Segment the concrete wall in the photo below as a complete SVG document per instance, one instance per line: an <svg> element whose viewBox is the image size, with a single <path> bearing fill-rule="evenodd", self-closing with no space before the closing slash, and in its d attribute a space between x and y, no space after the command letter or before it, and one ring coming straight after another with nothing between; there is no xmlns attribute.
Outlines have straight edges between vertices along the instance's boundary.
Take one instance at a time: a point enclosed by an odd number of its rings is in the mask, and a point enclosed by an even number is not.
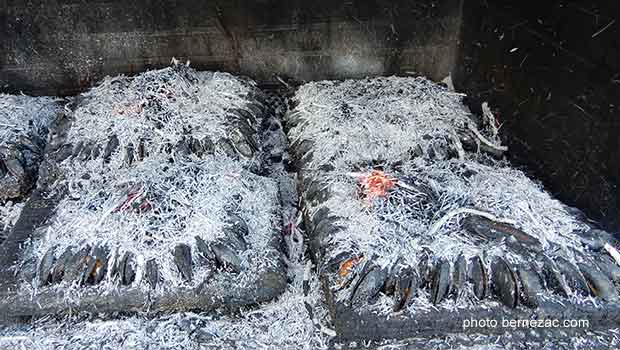
<svg viewBox="0 0 620 350"><path fill-rule="evenodd" d="M455 69L455 85L472 96L473 106L485 100L491 102L504 125L503 129L515 163L524 166L562 200L581 209L608 228L620 230L620 4L617 0L567 1L498 0L494 1L467 0L463 13L463 28L459 56Z"/></svg>
<svg viewBox="0 0 620 350"><path fill-rule="evenodd" d="M415 71L440 80L451 71L455 59L460 19L460 0L429 1L425 0L406 1L260 0L247 1L233 0L208 1L172 0L103 1L67 0L36 1L16 0L0 0L0 90L13 92L21 90L33 94L73 94L84 89L106 74L133 73L168 65L173 56L183 60L189 59L194 67L240 72L261 80L271 80L275 73L299 80L306 80L400 73Z"/></svg>

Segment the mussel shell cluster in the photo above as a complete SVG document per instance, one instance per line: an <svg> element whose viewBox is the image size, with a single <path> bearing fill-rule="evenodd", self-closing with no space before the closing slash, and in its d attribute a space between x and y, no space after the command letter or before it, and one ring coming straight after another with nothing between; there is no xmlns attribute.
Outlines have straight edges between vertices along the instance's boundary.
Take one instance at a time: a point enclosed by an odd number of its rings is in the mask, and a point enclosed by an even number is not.
<svg viewBox="0 0 620 350"><path fill-rule="evenodd" d="M87 244L80 247L70 246L60 250L56 245L48 249L38 263L37 276L39 286L58 284L62 282L70 284L85 285L96 285L103 281L106 277L126 286L132 285L136 279L137 269L137 259L140 252L113 250L105 244L91 246ZM211 242L206 242L201 236L195 236L193 244L181 243L176 244L171 252L175 266L182 280L188 283L192 282L194 278L193 270L195 262L208 267L213 271L224 271L232 273L238 273L242 271L242 253L251 247L246 239L250 232L248 225L241 217L233 213L229 213L227 222L223 229L223 237ZM158 261L152 258L146 260L143 271L145 280L152 288L156 287L160 280ZM192 250L197 257L193 258Z"/></svg>
<svg viewBox="0 0 620 350"><path fill-rule="evenodd" d="M464 227L473 235L483 236L485 240L493 240L499 242L510 242L507 247L525 259L516 260L499 255L476 255L467 257L464 253L453 258L435 257L430 250L424 249L417 258L418 266L407 265L401 258L385 267L377 264L378 257L365 258L359 253L342 253L335 256L326 265L328 270L335 275L334 292L347 291L346 303L354 308L374 304L381 293L393 297L393 311L405 310L424 289L432 304L439 305L450 297L457 299L466 295L482 301L488 298L496 300L511 309L520 305L530 308L539 308L552 299L582 298L593 297L604 302L619 302L620 266L611 257L600 250L606 241L620 247L620 243L608 234L596 230L583 234L584 253L576 251L577 258L572 260L566 257L543 250L538 240L513 226L477 216L470 216L464 220Z"/></svg>

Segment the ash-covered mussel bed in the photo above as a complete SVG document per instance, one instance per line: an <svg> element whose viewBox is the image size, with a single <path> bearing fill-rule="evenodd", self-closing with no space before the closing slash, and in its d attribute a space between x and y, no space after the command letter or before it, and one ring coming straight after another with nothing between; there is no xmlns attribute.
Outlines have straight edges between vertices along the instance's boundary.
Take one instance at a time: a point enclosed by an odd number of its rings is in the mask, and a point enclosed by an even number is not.
<svg viewBox="0 0 620 350"><path fill-rule="evenodd" d="M205 309L229 305L243 305L269 300L284 289L285 271L279 255L281 219L277 181L260 175L265 164L260 145L263 127L274 114L253 82L224 73L202 72L178 64L168 68L131 77L108 78L92 90L77 97L53 126L39 181L47 196L57 198L57 205L44 224L36 229L19 265L17 288L3 304L9 314L24 315L55 313L72 306L75 310L102 311Z"/></svg>
<svg viewBox="0 0 620 350"><path fill-rule="evenodd" d="M463 320L481 319L592 318L591 326L614 327L618 318L618 287L620 269L613 257L619 244L610 234L596 229L578 210L563 205L503 159L504 148L498 137L498 124L487 108L483 116L473 116L461 101L463 96L422 78L389 78L310 83L300 87L292 100L293 109L285 117L289 141L299 169L300 188L310 247L319 267L319 273L336 331L346 339L407 337L419 334L463 330Z"/></svg>
<svg viewBox="0 0 620 350"><path fill-rule="evenodd" d="M463 95L421 77L393 77L308 83L292 89L289 85L269 96L249 79L219 72L201 72L175 62L171 67L131 76L108 77L84 94L65 100L2 95L0 161L0 232L25 232L18 213L54 203L20 247L19 259L5 269L0 307L6 317L35 316L29 325L6 324L0 344L51 347L66 346L256 348L327 348L341 342L408 338L443 333L439 348L458 346L464 319L591 318L591 328L613 328L620 315L618 288L620 284L619 243L610 234L599 230L584 215L552 198L542 186L506 162L496 120L486 105L477 117L462 103ZM504 330L469 329L473 334ZM612 331L609 345L619 339Z"/></svg>

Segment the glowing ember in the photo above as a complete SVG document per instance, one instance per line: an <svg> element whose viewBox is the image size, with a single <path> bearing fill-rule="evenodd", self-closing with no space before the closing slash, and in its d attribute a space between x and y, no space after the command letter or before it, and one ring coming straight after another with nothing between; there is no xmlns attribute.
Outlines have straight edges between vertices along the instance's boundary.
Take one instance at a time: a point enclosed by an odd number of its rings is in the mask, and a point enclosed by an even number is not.
<svg viewBox="0 0 620 350"><path fill-rule="evenodd" d="M341 277L346 277L353 268L361 261L363 257L355 257L348 259L341 263L338 271L338 275Z"/></svg>
<svg viewBox="0 0 620 350"><path fill-rule="evenodd" d="M376 197L385 197L388 191L395 186L395 179L391 179L382 172L377 170L373 170L370 174L366 176L362 176L359 181L362 187L363 192L367 198L372 199Z"/></svg>

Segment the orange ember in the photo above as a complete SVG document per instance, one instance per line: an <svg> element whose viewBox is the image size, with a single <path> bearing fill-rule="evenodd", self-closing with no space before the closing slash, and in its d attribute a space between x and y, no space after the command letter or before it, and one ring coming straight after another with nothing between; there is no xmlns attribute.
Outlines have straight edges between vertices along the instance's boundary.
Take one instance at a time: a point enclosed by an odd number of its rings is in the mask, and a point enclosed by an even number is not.
<svg viewBox="0 0 620 350"><path fill-rule="evenodd" d="M347 276L350 271L361 261L362 257L354 257L349 259L348 259L341 263L338 272L339 277L343 277Z"/></svg>
<svg viewBox="0 0 620 350"><path fill-rule="evenodd" d="M362 176L360 179L360 183L363 187L364 194L370 199L377 197L385 197L388 191L395 186L395 180L388 177L381 171L377 170L373 170L368 176Z"/></svg>

